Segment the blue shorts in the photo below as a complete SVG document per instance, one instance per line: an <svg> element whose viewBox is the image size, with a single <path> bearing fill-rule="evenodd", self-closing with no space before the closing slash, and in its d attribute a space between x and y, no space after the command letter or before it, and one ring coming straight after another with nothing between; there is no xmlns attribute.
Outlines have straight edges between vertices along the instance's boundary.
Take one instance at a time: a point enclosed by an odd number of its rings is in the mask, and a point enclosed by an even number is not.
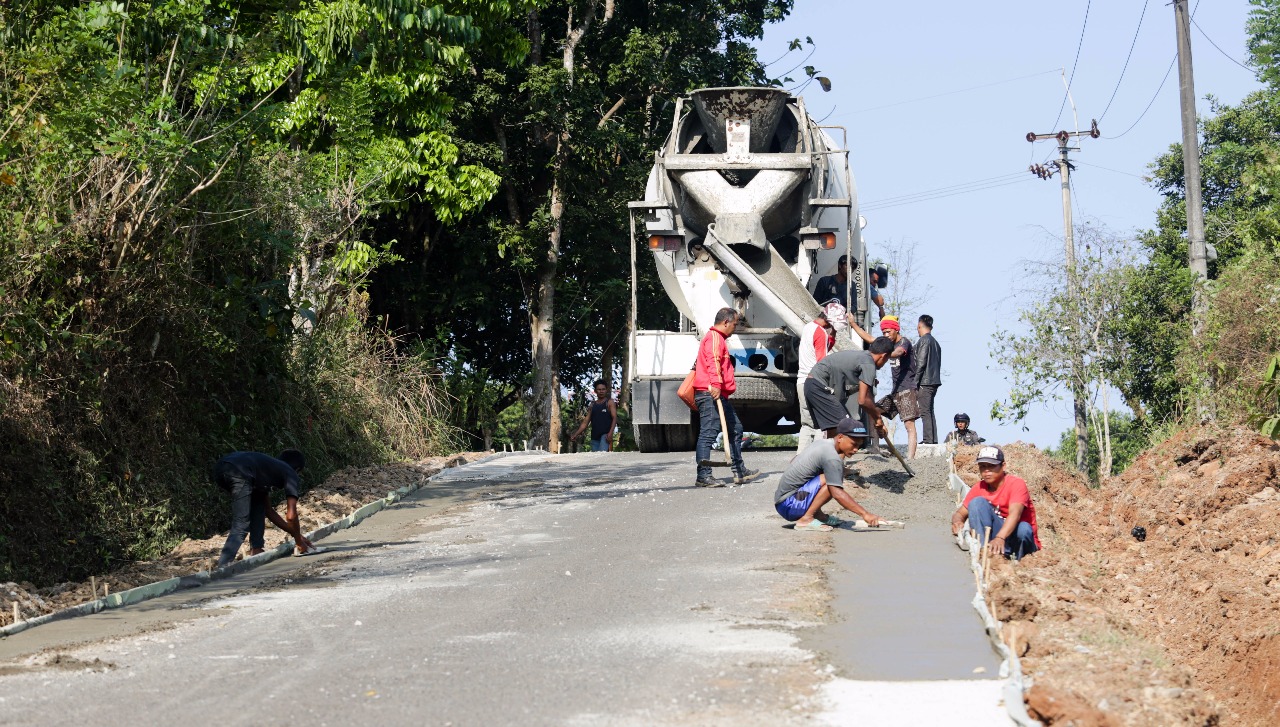
<svg viewBox="0 0 1280 727"><path fill-rule="evenodd" d="M591 452L597 452L610 451L609 448L611 436L610 434L606 434L597 439L591 439Z"/></svg>
<svg viewBox="0 0 1280 727"><path fill-rule="evenodd" d="M820 476L815 476L793 494L780 502L776 503L775 508L779 515L792 522L799 520L808 510L817 492L822 486Z"/></svg>

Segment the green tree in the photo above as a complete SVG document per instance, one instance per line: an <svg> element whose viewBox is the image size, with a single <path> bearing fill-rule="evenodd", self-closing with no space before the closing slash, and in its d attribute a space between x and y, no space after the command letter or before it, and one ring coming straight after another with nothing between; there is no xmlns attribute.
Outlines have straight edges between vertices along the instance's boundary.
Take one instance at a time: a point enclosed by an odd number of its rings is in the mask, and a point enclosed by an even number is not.
<svg viewBox="0 0 1280 727"><path fill-rule="evenodd" d="M522 27L530 50L527 62L511 68L486 57L453 93L460 99L452 118L464 159L480 161L501 173L498 195L479 213L448 229L427 205L411 205L400 219L380 221L380 239L400 241L393 249L408 262L380 272L374 286L374 309L394 326L420 334L441 358L456 348L481 361L503 404L525 395L533 441L554 450L560 444L559 392L592 378L612 379L626 352L630 274L627 202L640 196L656 144L668 133L673 100L699 86L765 83L765 73L748 41L760 36L766 23L783 18L792 6L789 0L665 2L558 0L527 14ZM649 264L640 266L640 325L661 326L675 318ZM447 287L437 285L433 271L457 270Z"/></svg>
<svg viewBox="0 0 1280 727"><path fill-rule="evenodd" d="M1111 474L1120 475L1127 467L1149 444L1148 434L1129 412L1113 411L1108 416L1112 446L1112 459ZM1100 438L1096 432L1098 419L1093 419L1088 426L1088 446L1086 454L1087 474L1091 482L1097 483L1106 469L1102 464L1103 454L1097 445ZM1074 429L1068 429L1061 435L1058 447L1046 450L1048 454L1072 466L1076 460L1076 445Z"/></svg>

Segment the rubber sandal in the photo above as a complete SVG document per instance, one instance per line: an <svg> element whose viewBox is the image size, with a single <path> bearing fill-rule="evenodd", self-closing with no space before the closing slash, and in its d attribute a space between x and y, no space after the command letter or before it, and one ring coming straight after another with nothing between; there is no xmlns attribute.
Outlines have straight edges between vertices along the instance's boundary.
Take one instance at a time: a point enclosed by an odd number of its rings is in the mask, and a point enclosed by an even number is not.
<svg viewBox="0 0 1280 727"><path fill-rule="evenodd" d="M825 532L833 530L831 526L824 524L816 519L805 525L795 525L794 530L798 532Z"/></svg>
<svg viewBox="0 0 1280 727"><path fill-rule="evenodd" d="M833 528L839 528L846 525L852 526L854 524L850 521L842 519L834 515L831 515L825 518L825 523Z"/></svg>

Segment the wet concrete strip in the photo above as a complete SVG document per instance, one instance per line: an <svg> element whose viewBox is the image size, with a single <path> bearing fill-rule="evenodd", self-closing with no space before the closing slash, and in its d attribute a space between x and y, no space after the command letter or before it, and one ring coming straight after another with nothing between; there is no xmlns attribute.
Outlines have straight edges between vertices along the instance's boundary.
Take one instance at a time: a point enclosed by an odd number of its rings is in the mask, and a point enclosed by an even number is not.
<svg viewBox="0 0 1280 727"><path fill-rule="evenodd" d="M867 457L857 467L868 480L869 489L853 489L854 498L880 516L907 521L906 530L832 533L837 548L827 577L834 595L834 622L811 633L808 645L828 653L844 678L873 681L997 679L1000 662L971 603L974 588L965 553L958 550L949 534L949 518L954 509L954 496L946 487L946 460L937 457L912 461L918 477L907 479L896 462Z"/></svg>

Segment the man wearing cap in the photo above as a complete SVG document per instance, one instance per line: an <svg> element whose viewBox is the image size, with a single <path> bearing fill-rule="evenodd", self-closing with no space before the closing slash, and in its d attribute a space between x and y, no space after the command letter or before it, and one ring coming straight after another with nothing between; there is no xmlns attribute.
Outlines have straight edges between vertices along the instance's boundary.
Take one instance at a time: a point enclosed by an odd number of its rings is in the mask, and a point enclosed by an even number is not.
<svg viewBox="0 0 1280 727"><path fill-rule="evenodd" d="M230 564L235 558L247 534L250 541L250 556L260 554L264 549L265 518L294 538L297 556L320 551L301 533L297 505L299 494L299 474L304 466L304 455L297 449L286 449L276 457L259 452L239 451L228 454L217 461L213 470L215 484L230 494L232 499L232 522L230 532L220 554L218 568ZM269 500L270 489L283 488L286 496L286 516L282 519Z"/></svg>
<svg viewBox="0 0 1280 727"><path fill-rule="evenodd" d="M897 316L888 316L881 319L880 326L884 334L894 345L890 358L892 386L888 401L883 401L880 407L881 413L892 418L895 414L904 422L908 440L908 458L915 459L917 445L916 422L921 415L917 397L917 381L911 341L900 333L900 324ZM868 344L875 339L854 322L851 317L850 323L856 333Z"/></svg>
<svg viewBox="0 0 1280 727"><path fill-rule="evenodd" d="M746 468L741 452L742 425L728 399L736 389L734 358L728 352L728 338L734 334L740 315L734 308L724 307L717 312L714 323L701 342L695 363L694 390L700 421L700 428L696 446L697 468L696 487L723 487L724 484L712 478L712 467L701 463L709 461L712 446L721 430L720 417L721 408L729 431L725 432L726 444L731 457L735 484L742 484L759 476L760 472Z"/></svg>
<svg viewBox="0 0 1280 727"><path fill-rule="evenodd" d="M947 435L945 440L945 444L955 444L965 446L975 446L980 444L986 440L980 437L976 432L969 428L970 418L966 413L957 413L954 418L955 430Z"/></svg>
<svg viewBox="0 0 1280 727"><path fill-rule="evenodd" d="M796 385L801 427L798 436L798 444L797 451L802 451L815 440L816 433L812 417L809 412L804 393L804 383L811 369L828 354L835 342L834 337L829 333L826 311L820 311L802 330L800 338L799 353L799 367Z"/></svg>
<svg viewBox="0 0 1280 727"><path fill-rule="evenodd" d="M860 422L846 416L837 425L835 438L816 441L794 458L781 477L775 496L775 510L787 520L795 523L795 532L828 531L847 522L833 515L820 519L822 506L833 499L844 508L856 514L873 527L881 525L881 519L858 504L843 488L844 469L843 460L857 451L867 438L867 430Z"/></svg>
<svg viewBox="0 0 1280 727"><path fill-rule="evenodd" d="M1018 560L1041 549L1034 505L1025 480L1005 472L1005 456L1000 447L986 445L978 452L977 462L981 481L970 489L962 504L951 517L952 535L959 535L966 524L975 532L977 540L991 550L994 555L1002 555ZM990 535L988 542L982 543L988 531ZM964 547L965 539L957 541Z"/></svg>
<svg viewBox="0 0 1280 727"><path fill-rule="evenodd" d="M893 350L893 343L883 336L873 340L867 350L849 350L836 352L828 355L814 365L805 381L804 396L816 428L824 430L827 438L834 438L836 426L850 413L846 406L848 395L846 387L856 387L858 404L869 417L872 424L881 436L886 433L880 411L875 405L873 394L877 370L884 366Z"/></svg>

